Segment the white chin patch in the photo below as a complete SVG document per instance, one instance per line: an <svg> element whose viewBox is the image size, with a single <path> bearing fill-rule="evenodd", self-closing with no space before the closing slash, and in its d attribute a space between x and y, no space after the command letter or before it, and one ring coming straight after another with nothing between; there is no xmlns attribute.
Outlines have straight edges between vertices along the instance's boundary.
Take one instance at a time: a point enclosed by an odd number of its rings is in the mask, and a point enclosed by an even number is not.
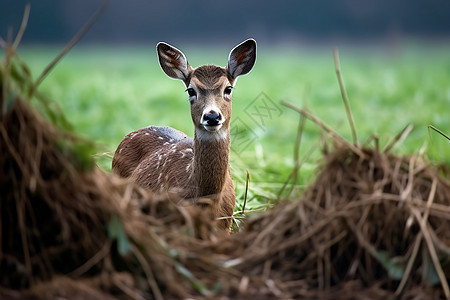
<svg viewBox="0 0 450 300"><path fill-rule="evenodd" d="M205 130L212 133L215 132L219 131L221 129L222 125L223 124L220 124L213 126L202 124Z"/></svg>

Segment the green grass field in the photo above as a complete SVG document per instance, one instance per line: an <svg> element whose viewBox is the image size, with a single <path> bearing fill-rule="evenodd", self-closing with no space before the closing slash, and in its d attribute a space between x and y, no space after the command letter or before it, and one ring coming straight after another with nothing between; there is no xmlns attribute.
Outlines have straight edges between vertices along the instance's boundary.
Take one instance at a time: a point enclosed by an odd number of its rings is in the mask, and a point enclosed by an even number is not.
<svg viewBox="0 0 450 300"><path fill-rule="evenodd" d="M309 109L350 141L351 135L335 72L331 48L267 49L260 45L256 66L250 74L239 78L233 97L233 118L236 137L233 139L231 159L232 173L238 195L236 211L242 206L247 169L251 176L248 209L264 208L274 200L294 165L293 153L299 119L299 114L279 104L282 99L300 107L307 105ZM125 134L148 125L167 125L183 131L192 137L193 131L188 102L183 83L167 78L158 65L154 45L135 48L122 48L110 47L88 48L77 47L60 62L41 85L40 90L59 104L76 131L98 143L98 153L113 152ZM449 134L450 126L450 45L427 46L412 44L391 51L368 48L341 48L340 53L343 76L347 89L360 143L377 133L382 147L408 124L414 125L414 129L407 139L394 147L393 152L399 154L410 154L424 150L432 162L450 164L450 142L433 131L430 135L427 126L431 124ZM313 147L318 148L299 171L299 191L313 178L321 154L316 142L321 140L321 132L312 122L307 122L299 155L304 156ZM57 47L24 47L18 51L36 77L59 51ZM182 48L192 66L210 63L225 65L229 49L200 50L187 47ZM99 163L105 170L110 170L111 159L104 156L99 159Z"/></svg>

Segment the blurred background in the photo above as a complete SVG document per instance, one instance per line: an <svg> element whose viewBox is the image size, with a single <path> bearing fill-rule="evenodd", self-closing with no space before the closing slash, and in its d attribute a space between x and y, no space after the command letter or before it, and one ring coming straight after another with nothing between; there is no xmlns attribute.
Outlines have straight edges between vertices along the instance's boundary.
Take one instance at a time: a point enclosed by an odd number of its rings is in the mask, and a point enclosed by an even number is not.
<svg viewBox="0 0 450 300"><path fill-rule="evenodd" d="M300 107L305 106L348 140L352 139L336 75L332 52L334 47L339 47L343 75L355 121L359 143L383 148L410 123L415 128L405 140L396 143L393 152L399 154L425 152L433 163L450 165L450 142L427 128L432 125L449 134L450 130L450 0L378 0L254 1L112 0L94 25L74 48L49 74L38 89L58 103L77 133L94 140L99 146L99 164L108 171L111 165L111 156L125 134L148 125L167 125L193 135L193 128L185 88L182 83L166 78L158 64L155 48L157 41L169 42L184 52L192 66L212 63L224 66L230 50L242 40L252 37L258 41L258 59L251 73L240 78L233 93L232 142L231 165L239 202L242 203L247 169L252 178L249 194L249 208L264 207L274 199L296 164L295 145L299 120L299 114L280 104L281 99ZM30 2L32 12L18 52L36 77L102 4L101 0L0 0L0 37L7 40L9 33L14 37L20 26L25 4ZM304 159L295 187L300 191L313 179L321 154L323 132L310 122L305 123L299 157Z"/></svg>
<svg viewBox="0 0 450 300"><path fill-rule="evenodd" d="M268 1L239 1L235 0L221 1L190 1L176 0L166 1L132 0L127 1L111 0L108 8L95 25L85 37L82 43L108 43L112 44L135 43L154 43L161 40L168 40L182 44L191 43L224 43L240 40L251 36L264 43L340 43L344 41L356 43L377 41L383 44L398 40L415 38L440 40L450 38L450 2L446 0L380 0L376 1L362 0L340 0L303 1L287 0L278 2ZM24 43L64 43L78 30L101 3L99 0L0 0L0 35L5 36L10 25L17 30L20 23L24 5L29 2L32 8L28 29L24 37Z"/></svg>

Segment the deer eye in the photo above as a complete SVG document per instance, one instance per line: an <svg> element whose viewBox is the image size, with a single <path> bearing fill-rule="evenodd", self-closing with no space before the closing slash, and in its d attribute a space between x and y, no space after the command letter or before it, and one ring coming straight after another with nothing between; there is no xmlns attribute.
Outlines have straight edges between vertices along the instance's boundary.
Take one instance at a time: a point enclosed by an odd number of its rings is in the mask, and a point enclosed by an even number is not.
<svg viewBox="0 0 450 300"><path fill-rule="evenodd" d="M196 96L197 95L194 89L193 88L189 88L185 91L187 91L189 96L192 97Z"/></svg>
<svg viewBox="0 0 450 300"><path fill-rule="evenodd" d="M231 95L232 91L233 86L232 88L232 86L227 86L224 91L224 94L227 95Z"/></svg>
<svg viewBox="0 0 450 300"><path fill-rule="evenodd" d="M192 88L189 88L186 90L189 96L189 100L192 101L194 100L197 95L196 91Z"/></svg>

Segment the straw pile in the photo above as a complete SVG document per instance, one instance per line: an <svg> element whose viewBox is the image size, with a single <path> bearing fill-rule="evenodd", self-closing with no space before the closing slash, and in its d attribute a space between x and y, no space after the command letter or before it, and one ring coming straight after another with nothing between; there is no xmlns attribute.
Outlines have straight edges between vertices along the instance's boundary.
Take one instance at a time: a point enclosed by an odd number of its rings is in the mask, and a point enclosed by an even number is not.
<svg viewBox="0 0 450 300"><path fill-rule="evenodd" d="M171 299L187 298L258 299L288 298L315 299L372 299L376 298L431 299L449 297L448 280L450 276L450 183L421 156L401 157L374 149L352 146L335 138L333 151L325 153L315 181L310 185L301 198L282 204L255 218L246 220L242 232L229 235L217 231L207 205L193 206L172 195L153 195L119 178L96 169L83 153L87 143L50 125L12 86L31 87L26 71L20 76L13 75L9 55L1 72L0 161L0 232L0 297L15 299L30 297L34 299Z"/></svg>
<svg viewBox="0 0 450 300"><path fill-rule="evenodd" d="M255 276L265 283L265 287L255 287L253 293L270 298L270 294L284 298L318 298L343 299L378 298L397 295L407 299L416 297L433 299L445 296L443 292L448 289L450 242L450 185L417 156L403 157L387 154L371 149L361 149L364 158L345 147L340 147L325 156L317 178L300 199L268 212L256 220L248 222L245 233L235 236L235 243L230 243L228 250L235 253L236 267L250 276ZM437 258L438 264L434 265L433 258Z"/></svg>
<svg viewBox="0 0 450 300"><path fill-rule="evenodd" d="M175 274L174 262L170 256L170 245L175 247L184 241L183 235L196 241L210 236L210 231L214 231L212 215L208 210L184 205L174 196L159 197L149 194L127 182L94 168L86 170L72 163L72 152L59 146L64 135L40 117L21 100L17 97L0 124L0 166L2 171L0 185L1 198L0 207L1 218L0 287L14 290L28 290L24 295L38 295L44 299L63 296L76 296L97 299L101 290L127 295L135 298L138 289L147 290L151 284L159 290L168 285L181 286L180 274ZM138 285L133 278L153 277L153 273L158 274L158 284L155 280ZM88 277L93 280L87 281L82 279Z"/></svg>

